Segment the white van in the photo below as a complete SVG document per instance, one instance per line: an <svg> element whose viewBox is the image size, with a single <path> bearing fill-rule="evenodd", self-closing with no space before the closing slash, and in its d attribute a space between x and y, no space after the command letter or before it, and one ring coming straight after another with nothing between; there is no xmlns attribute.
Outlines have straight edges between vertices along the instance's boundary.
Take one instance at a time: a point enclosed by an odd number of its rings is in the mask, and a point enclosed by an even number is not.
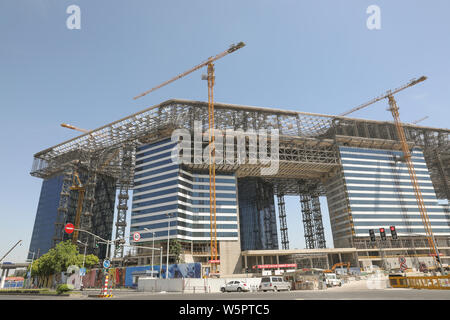
<svg viewBox="0 0 450 320"><path fill-rule="evenodd" d="M259 289L261 291L268 291L268 290L276 292L276 291L283 290L290 291L291 287L289 282L284 281L282 277L274 276L270 276L266 277L263 277L260 284Z"/></svg>

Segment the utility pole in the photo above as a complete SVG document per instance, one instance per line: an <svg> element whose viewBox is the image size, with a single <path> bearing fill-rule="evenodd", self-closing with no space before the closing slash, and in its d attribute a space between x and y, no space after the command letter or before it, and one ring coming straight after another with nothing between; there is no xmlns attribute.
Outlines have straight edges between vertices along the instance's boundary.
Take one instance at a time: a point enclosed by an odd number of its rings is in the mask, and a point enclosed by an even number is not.
<svg viewBox="0 0 450 320"><path fill-rule="evenodd" d="M168 230L167 247L167 251L166 274L166 279L168 279L169 267L169 253L170 231L170 223L172 215L173 214L167 213L169 214L165 214L169 217L168 224Z"/></svg>
<svg viewBox="0 0 450 320"><path fill-rule="evenodd" d="M152 258L151 262L152 266L152 276L153 278L154 268L154 250L152 250ZM154 240L155 232L151 231L147 228L144 228L144 230L145 230L152 233L152 246L154 249Z"/></svg>
<svg viewBox="0 0 450 320"><path fill-rule="evenodd" d="M29 281L30 283L31 277L32 268L33 264L35 255L35 251L31 252L30 250L28 253L33 253L32 259L30 267L29 275L31 276L27 277L27 287L29 288L31 287Z"/></svg>
<svg viewBox="0 0 450 320"><path fill-rule="evenodd" d="M85 242L87 243L83 243L79 240L77 240L77 242L83 245L84 245L84 255L83 260L82 267L84 270L86 255L86 251L88 243L88 241ZM80 273L80 279L81 287L83 287L82 280L83 276L81 276L81 271Z"/></svg>
<svg viewBox="0 0 450 320"><path fill-rule="evenodd" d="M160 273L159 278L162 279L162 256L163 248L161 245L160 250Z"/></svg>

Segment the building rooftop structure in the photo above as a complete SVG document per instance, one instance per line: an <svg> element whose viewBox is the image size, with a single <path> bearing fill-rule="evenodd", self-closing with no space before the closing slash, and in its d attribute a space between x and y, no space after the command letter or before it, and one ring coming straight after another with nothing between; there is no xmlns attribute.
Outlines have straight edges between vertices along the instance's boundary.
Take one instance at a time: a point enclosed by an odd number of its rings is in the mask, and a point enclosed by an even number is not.
<svg viewBox="0 0 450 320"><path fill-rule="evenodd" d="M255 177L273 186L273 194L279 197L286 195L301 195L302 210L304 217L305 230L314 224L321 225L320 208L317 197L327 195L326 182L342 175L341 148L346 147L401 151L401 145L394 122L369 120L268 108L221 103L215 102L215 128L224 131L230 129L235 131L252 132L278 130L277 170L268 175L261 175L262 162L228 163L215 164L217 172L233 172L236 178ZM92 212L97 175L104 175L115 179L119 191L116 224L116 239L124 239L128 206L128 190L134 189L137 147L154 143L169 138L175 129L186 129L190 132L197 130L199 122L202 133L208 131L208 102L171 99L46 149L35 154L31 171L32 176L47 179L57 175L65 174L55 227L55 240L62 239L62 227L68 204L68 195L72 172L81 166L86 172L86 203L83 212ZM450 129L434 128L404 123L405 136L411 148L416 146L422 150L437 199L450 199ZM208 169L208 163L197 163L193 161L185 166L189 170L200 171ZM309 228L306 236L308 248L314 248L316 232ZM120 250L114 257L122 256ZM247 159L250 151L246 150Z"/></svg>
<svg viewBox="0 0 450 320"><path fill-rule="evenodd" d="M278 128L280 137L280 169L277 175L271 176L272 179L290 177L294 178L317 179L332 171L338 164L336 144L360 147L380 148L401 150L394 123L389 121L378 121L337 116L222 103L215 103L215 121L218 129L269 130ZM124 145L138 145L169 136L174 129L183 128L193 130L195 121L202 121L204 131L208 129L207 102L171 99L126 117L34 154L34 159L31 171L32 176L46 178L57 172L64 171L65 167L78 160L89 168L91 160L96 159L99 166L117 152L117 157L113 158L101 171L119 179ZM428 127L403 123L407 139L410 144L423 148L438 198L442 199L449 198L450 146L450 129L445 129ZM238 176L252 175L252 167L239 169ZM292 176L297 170L302 168L300 176ZM283 191L283 185L279 184L283 194L289 193L289 188Z"/></svg>

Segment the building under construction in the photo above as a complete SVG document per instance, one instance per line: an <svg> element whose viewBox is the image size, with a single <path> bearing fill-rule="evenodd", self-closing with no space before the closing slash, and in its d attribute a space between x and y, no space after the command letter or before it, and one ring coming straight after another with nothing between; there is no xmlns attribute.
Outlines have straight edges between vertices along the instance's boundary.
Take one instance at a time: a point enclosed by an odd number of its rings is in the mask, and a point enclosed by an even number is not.
<svg viewBox="0 0 450 320"><path fill-rule="evenodd" d="M283 253L289 252L288 227L286 220L284 196L298 196L299 223L303 223L306 247L320 258L330 245L325 240L319 197L326 196L335 250L346 248L351 251L353 266L363 266L364 258L374 264L387 251L418 257L431 255L407 167L402 158L402 147L395 123L266 108L214 103L215 127L223 133L243 132L243 148L234 147L230 150L216 143L216 153L225 155L215 163L217 215L214 220L220 269L222 274L241 273L243 268L258 264L258 252L265 252L261 256L281 257L283 262L300 261L305 251L288 256ZM71 189L74 172L78 172L85 189L85 197L82 204L80 228L106 238L124 239L127 231L140 233L141 239L136 244L163 246L168 237L180 241L184 262L201 262L208 265L211 249L211 222L208 171L209 164L197 159L209 144L195 132L208 133L208 102L169 100L35 154L31 175L44 179L30 251L45 251L68 236L63 233L65 223L74 221L77 203L77 192ZM412 159L430 222L443 263L450 258L450 217L448 206L450 195L450 130L426 127L403 123L403 130L412 154ZM393 241L388 233L386 241L370 241L369 231L395 226L399 239ZM174 162L174 148L184 145L191 146L189 155L184 152L182 162ZM251 136L263 130L267 132L267 152L257 152L264 142ZM115 258L123 258L124 246L117 244L112 252ZM150 251L141 251L140 263L149 263ZM95 245L89 240L89 251L104 256ZM172 135L176 129L183 129L184 135ZM131 210L131 226L127 226L126 219ZM238 138L232 136L233 146L239 146ZM44 224L41 216L44 211L48 213ZM90 239L80 234L81 243ZM272 163L276 163L276 170L269 171ZM276 140L270 132L277 132ZM313 263L310 256L305 263Z"/></svg>

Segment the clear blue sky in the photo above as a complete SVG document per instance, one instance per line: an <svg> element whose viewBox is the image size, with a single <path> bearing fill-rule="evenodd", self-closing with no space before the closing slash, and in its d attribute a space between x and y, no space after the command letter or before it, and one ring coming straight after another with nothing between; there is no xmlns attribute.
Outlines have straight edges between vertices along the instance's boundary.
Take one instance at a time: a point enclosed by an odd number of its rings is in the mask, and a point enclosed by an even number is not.
<svg viewBox="0 0 450 320"><path fill-rule="evenodd" d="M136 101L132 97L222 51L232 43L244 40L246 47L216 63L215 100L221 102L287 109L328 114L338 114L421 75L430 77L426 82L402 92L397 97L402 120L408 122L429 116L421 125L447 128L450 115L450 22L448 18L450 4L449 0L421 1L341 0L315 1L259 0L237 1L199 0L179 1L118 1L13 0L0 2L0 76L1 184L0 257L20 238L24 243L9 256L5 261L24 261L28 249L42 181L29 175L34 153L76 136L76 132L58 126L63 121L84 128L92 129L171 98L207 100L207 90L200 71ZM292 248L304 248L304 240L298 199L291 197L287 202L289 233ZM361 118L391 120L384 101L352 115ZM66 27L67 7L73 4L81 7L81 30L70 30ZM368 30L366 8L373 3L381 7L381 30ZM328 245L332 245L328 216L325 209L324 218Z"/></svg>

